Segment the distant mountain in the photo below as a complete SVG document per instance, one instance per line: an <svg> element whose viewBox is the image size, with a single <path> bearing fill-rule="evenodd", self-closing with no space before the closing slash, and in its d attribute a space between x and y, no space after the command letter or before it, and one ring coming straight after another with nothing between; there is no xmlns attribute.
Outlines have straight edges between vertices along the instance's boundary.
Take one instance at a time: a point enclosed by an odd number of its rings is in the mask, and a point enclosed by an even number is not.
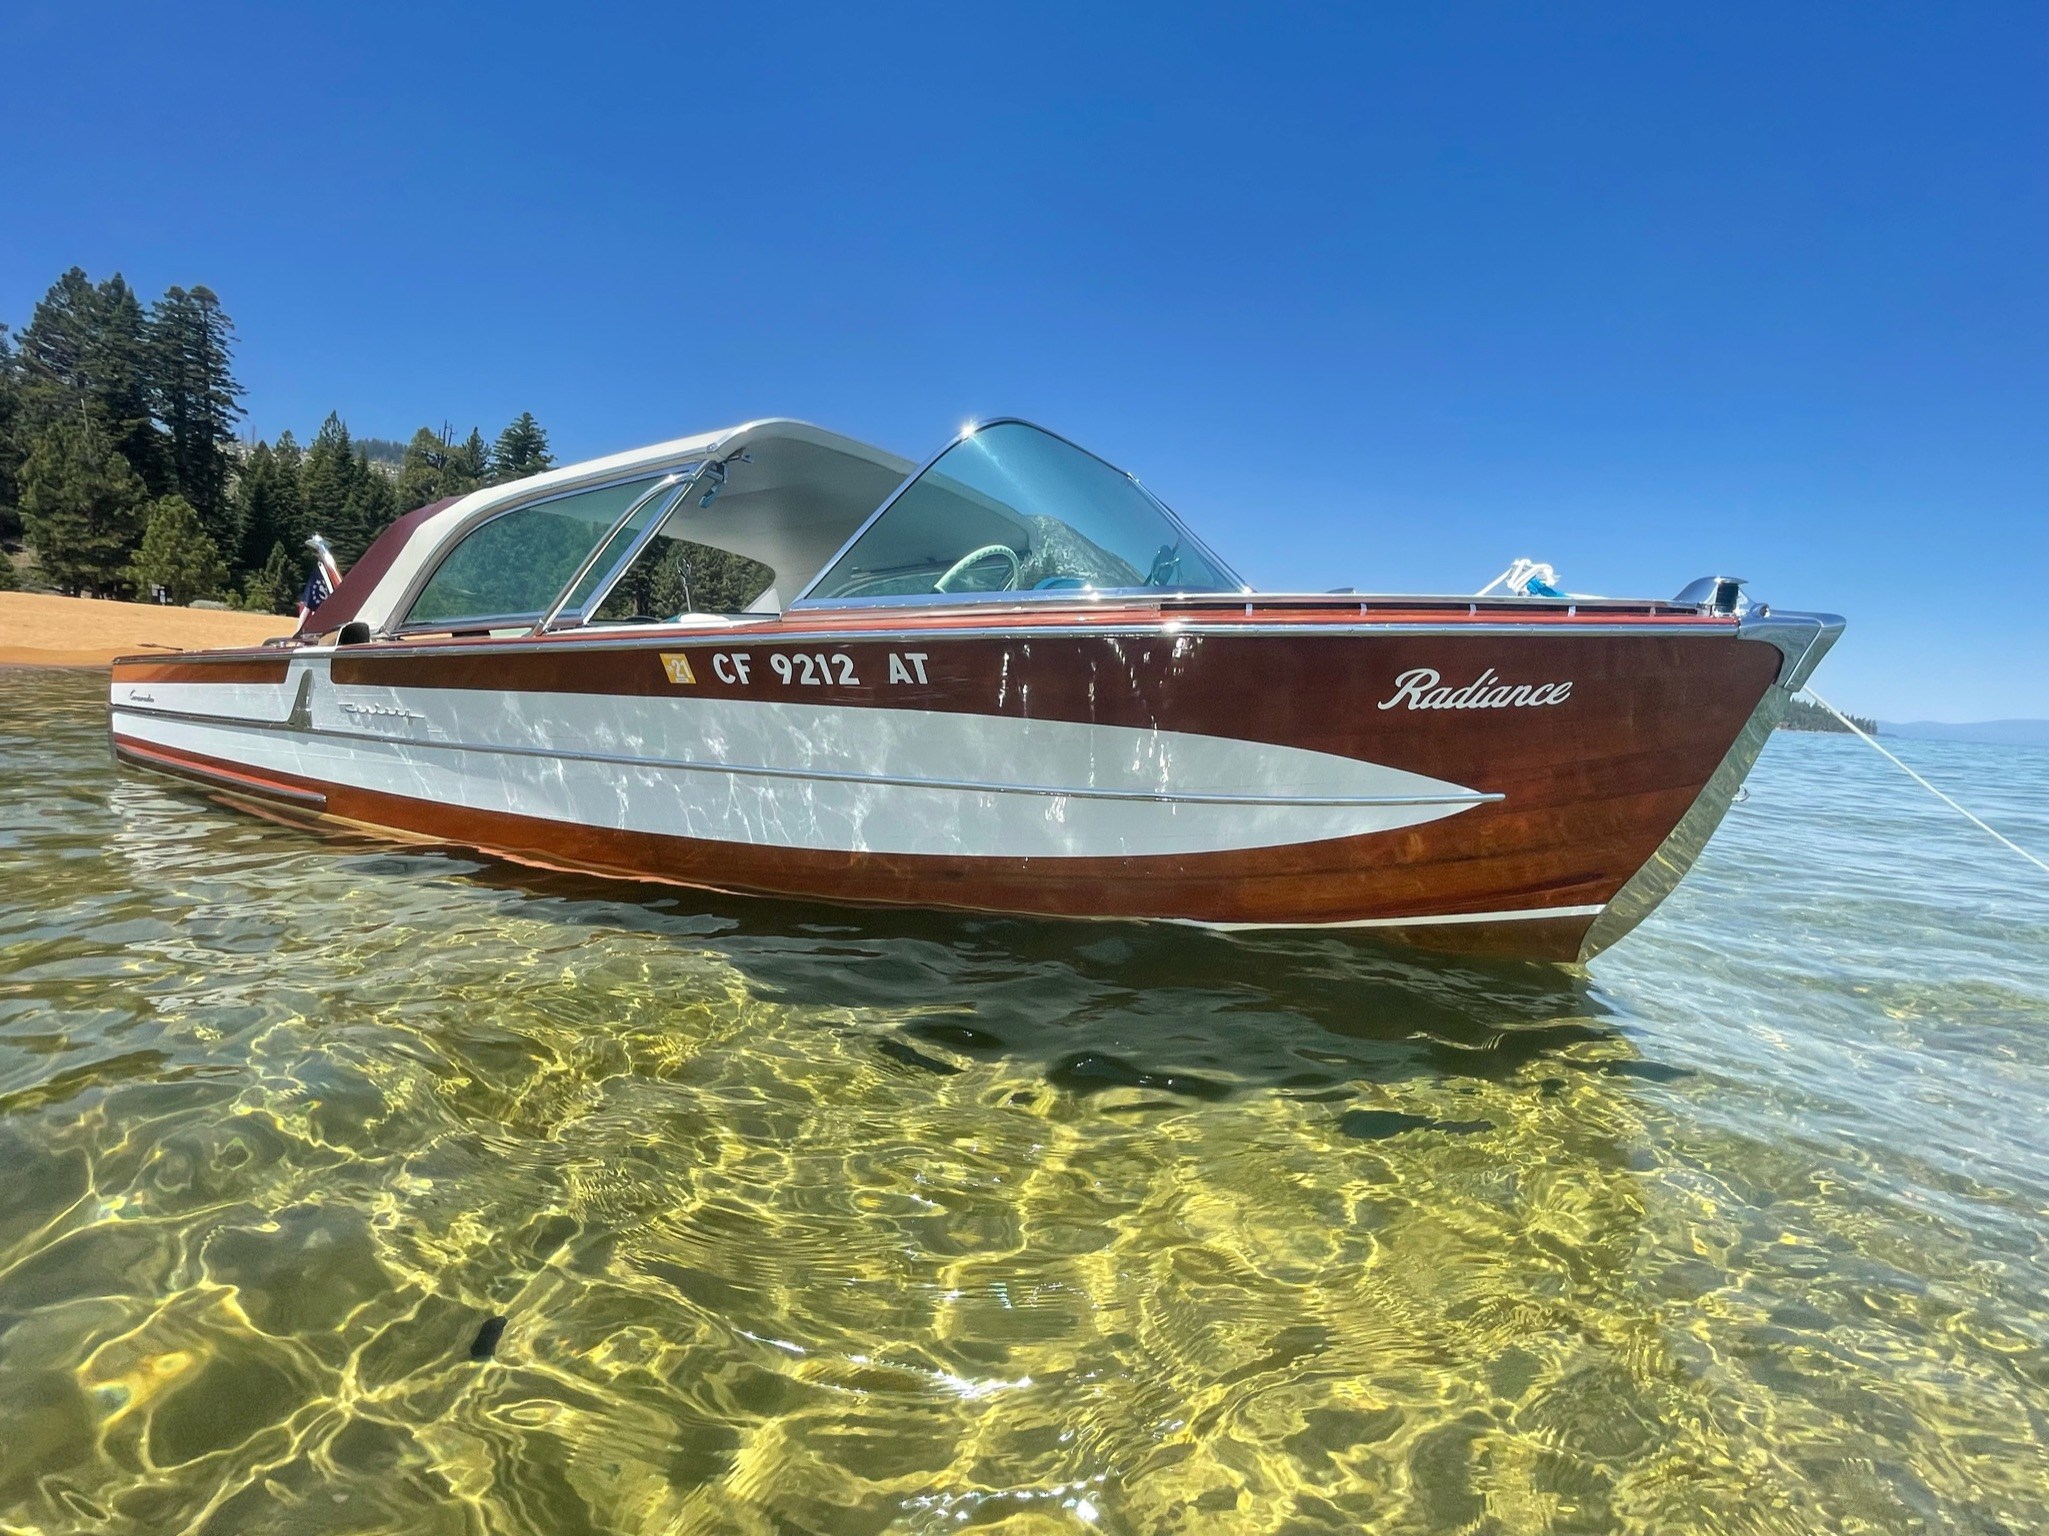
<svg viewBox="0 0 2049 1536"><path fill-rule="evenodd" d="M1968 723L1953 723L1926 721L1900 723L1879 722L1880 736L1923 740L2049 747L2049 719L2009 719Z"/></svg>

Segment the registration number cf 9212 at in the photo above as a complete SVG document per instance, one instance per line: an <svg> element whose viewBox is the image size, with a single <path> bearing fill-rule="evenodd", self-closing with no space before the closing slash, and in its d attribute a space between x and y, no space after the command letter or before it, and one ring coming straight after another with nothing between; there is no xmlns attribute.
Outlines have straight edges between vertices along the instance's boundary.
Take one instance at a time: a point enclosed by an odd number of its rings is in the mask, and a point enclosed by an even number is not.
<svg viewBox="0 0 2049 1536"><path fill-rule="evenodd" d="M770 680L785 687L862 686L853 655L844 651L812 652L776 650L768 653L764 663L759 653L747 651L719 651L709 657L710 679L717 684L746 688ZM892 685L928 683L925 652L891 652L886 654L887 680ZM697 686L707 658L698 652L695 667L689 653L664 653L661 659L670 683Z"/></svg>

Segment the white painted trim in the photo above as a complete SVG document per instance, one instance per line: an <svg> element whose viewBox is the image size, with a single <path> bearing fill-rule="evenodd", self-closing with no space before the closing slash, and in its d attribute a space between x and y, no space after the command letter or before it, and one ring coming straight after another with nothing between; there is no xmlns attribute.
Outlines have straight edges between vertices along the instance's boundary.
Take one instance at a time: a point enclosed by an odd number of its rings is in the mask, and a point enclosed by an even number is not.
<svg viewBox="0 0 2049 1536"><path fill-rule="evenodd" d="M949 712L691 696L649 697L346 686L315 687L307 730L284 726L285 690L244 703L259 719L180 713L179 703L221 704L223 690L204 684L156 684L146 712L115 702L115 734L311 781L572 824L759 846L990 859L1175 856L1311 843L1395 830L1466 812L1496 797L1448 781L1337 754L1201 734Z"/></svg>

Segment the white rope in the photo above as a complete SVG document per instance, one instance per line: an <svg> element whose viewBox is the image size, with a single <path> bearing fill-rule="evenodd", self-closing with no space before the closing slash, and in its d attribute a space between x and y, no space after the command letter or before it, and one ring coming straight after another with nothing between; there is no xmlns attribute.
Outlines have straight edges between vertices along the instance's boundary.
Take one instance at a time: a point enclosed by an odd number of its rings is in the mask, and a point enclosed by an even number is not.
<svg viewBox="0 0 2049 1536"><path fill-rule="evenodd" d="M1996 840L2049 875L2049 864L1999 832L1934 785L1882 745L1810 687L1805 688L1806 694L1851 731L1928 791Z"/></svg>

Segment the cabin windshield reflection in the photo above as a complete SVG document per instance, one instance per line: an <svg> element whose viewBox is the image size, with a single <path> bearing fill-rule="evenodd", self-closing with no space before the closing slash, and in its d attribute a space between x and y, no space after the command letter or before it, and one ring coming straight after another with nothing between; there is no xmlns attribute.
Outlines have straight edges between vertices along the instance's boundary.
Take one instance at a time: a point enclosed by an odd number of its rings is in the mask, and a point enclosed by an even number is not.
<svg viewBox="0 0 2049 1536"><path fill-rule="evenodd" d="M1143 591L1214 592L1242 590L1244 585L1130 477L1076 446L1025 422L1002 422L981 428L953 445L887 505L803 597L806 603L945 597L968 599L999 594Z"/></svg>

